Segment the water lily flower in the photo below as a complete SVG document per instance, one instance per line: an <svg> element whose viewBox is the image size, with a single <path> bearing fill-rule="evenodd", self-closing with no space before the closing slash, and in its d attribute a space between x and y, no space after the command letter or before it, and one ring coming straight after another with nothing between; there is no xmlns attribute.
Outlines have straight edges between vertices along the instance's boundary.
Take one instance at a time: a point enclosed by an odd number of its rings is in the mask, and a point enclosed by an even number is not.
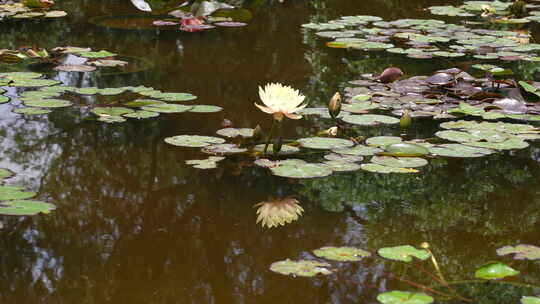
<svg viewBox="0 0 540 304"><path fill-rule="evenodd" d="M264 112L269 114L273 114L274 120L281 121L284 115L285 116L291 119L301 119L302 115L294 113L306 108L306 104L302 104L305 98L298 90L296 90L289 86L285 86L279 83L270 83L263 88L259 86L259 96L264 105L254 104Z"/></svg>
<svg viewBox="0 0 540 304"><path fill-rule="evenodd" d="M284 225L293 221L297 220L304 210L299 204L299 201L293 198L286 198L281 200L267 201L256 204L254 207L259 207L257 211L258 216L257 219L257 223L262 222L262 227L266 226L269 228L276 227L280 225Z"/></svg>

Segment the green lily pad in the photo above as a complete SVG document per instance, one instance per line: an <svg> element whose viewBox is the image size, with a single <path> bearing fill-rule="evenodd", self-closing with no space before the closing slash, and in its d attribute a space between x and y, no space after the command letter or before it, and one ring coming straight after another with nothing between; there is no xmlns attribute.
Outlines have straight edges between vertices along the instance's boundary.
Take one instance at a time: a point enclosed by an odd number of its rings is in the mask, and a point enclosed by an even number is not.
<svg viewBox="0 0 540 304"><path fill-rule="evenodd" d="M495 152L489 149L478 147L472 147L460 144L444 144L440 145L434 146L428 148L431 154L448 157L468 158L477 157L481 157L492 154Z"/></svg>
<svg viewBox="0 0 540 304"><path fill-rule="evenodd" d="M52 112L52 110L48 109L32 107L26 107L22 108L18 108L13 110L12 112L19 114L30 115L39 115L48 114Z"/></svg>
<svg viewBox="0 0 540 304"><path fill-rule="evenodd" d="M524 296L521 299L521 304L540 304L540 297Z"/></svg>
<svg viewBox="0 0 540 304"><path fill-rule="evenodd" d="M182 105L176 104L155 104L153 105L145 106L141 108L142 110L163 113L180 113L185 112L191 109L193 107L189 106Z"/></svg>
<svg viewBox="0 0 540 304"><path fill-rule="evenodd" d="M402 246L390 247L382 248L378 250L378 254L382 257L387 259L400 261L407 262L412 262L413 257L422 260L428 259L431 255L427 250L423 249L418 249L412 246L408 245L404 245Z"/></svg>
<svg viewBox="0 0 540 304"><path fill-rule="evenodd" d="M20 94L20 95L19 99L24 101L28 100L39 99L43 99L52 98L60 96L63 92L49 91L44 91L39 90L35 91L26 91Z"/></svg>
<svg viewBox="0 0 540 304"><path fill-rule="evenodd" d="M385 145L385 151L378 154L387 156L410 157L421 156L429 154L429 150L425 147L421 145L413 143L397 143L393 144Z"/></svg>
<svg viewBox="0 0 540 304"><path fill-rule="evenodd" d="M362 145L357 145L352 148L340 149L333 149L332 152L334 152L338 154L346 155L363 156L368 156L376 154L381 152L384 150L375 147L371 147Z"/></svg>
<svg viewBox="0 0 540 304"><path fill-rule="evenodd" d="M307 163L307 162L301 159L288 159L277 161L272 161L268 159L259 159L254 162L254 163L259 166L266 168L270 168L279 166L296 165L302 165Z"/></svg>
<svg viewBox="0 0 540 304"><path fill-rule="evenodd" d="M124 66L128 64L128 62L127 61L117 60L113 60L101 59L99 60L95 60L88 63L88 64L93 65L99 67L109 67Z"/></svg>
<svg viewBox="0 0 540 304"><path fill-rule="evenodd" d="M144 111L137 111L125 114L124 114L121 116L129 118L142 119L158 117L160 115L158 112Z"/></svg>
<svg viewBox="0 0 540 304"><path fill-rule="evenodd" d="M120 87L122 88L107 88L99 89L98 93L101 95L108 96L118 95L123 93L127 91L127 90L128 89Z"/></svg>
<svg viewBox="0 0 540 304"><path fill-rule="evenodd" d="M277 176L292 178L308 178L323 177L331 175L333 172L331 168L326 165L322 164L310 163L305 163L301 164L294 164L280 165L276 167L271 168L272 173Z"/></svg>
<svg viewBox="0 0 540 304"><path fill-rule="evenodd" d="M378 301L384 304L429 304L434 302L434 298L424 293L411 292L403 291L388 291L390 292L385 292L378 295L377 298Z"/></svg>
<svg viewBox="0 0 540 304"><path fill-rule="evenodd" d="M300 152L300 150L298 147L287 145L282 145L280 152L279 151L278 155L282 155L293 154ZM263 152L264 150L265 144L259 144L254 147L254 150L259 152ZM273 153L273 144L269 144L267 151L268 152L269 151Z"/></svg>
<svg viewBox="0 0 540 304"><path fill-rule="evenodd" d="M58 18L67 16L67 12L58 10L53 10L55 11L51 11L45 12L44 18Z"/></svg>
<svg viewBox="0 0 540 304"><path fill-rule="evenodd" d="M349 140L338 138L314 137L309 138L303 138L298 140L299 144L304 148L319 149L342 149L354 146L353 142Z"/></svg>
<svg viewBox="0 0 540 304"><path fill-rule="evenodd" d="M37 195L35 194L37 193L22 191L22 188L18 187L2 186L0 186L0 201L9 200L17 200L31 198Z"/></svg>
<svg viewBox="0 0 540 304"><path fill-rule="evenodd" d="M200 148L209 146L215 144L220 144L225 143L225 140L221 138L208 136L190 135L177 135L179 136L168 137L164 139L165 142L172 145L183 147L196 147Z"/></svg>
<svg viewBox="0 0 540 304"><path fill-rule="evenodd" d="M43 74L32 72L7 72L5 73L0 73L0 77L5 77L13 80L24 79L34 79L39 78L43 76Z"/></svg>
<svg viewBox="0 0 540 304"><path fill-rule="evenodd" d="M352 113L364 113L369 110L376 109L379 107L376 103L362 102L355 102L357 103L349 104L343 104L342 109L344 111Z"/></svg>
<svg viewBox="0 0 540 304"><path fill-rule="evenodd" d="M2 168L0 168L0 180L3 179L7 178L12 176L13 174L10 170Z"/></svg>
<svg viewBox="0 0 540 304"><path fill-rule="evenodd" d="M382 124L397 124L400 120L394 117L384 115L368 114L363 115L348 115L342 118L343 121L348 123L365 126L372 126Z"/></svg>
<svg viewBox="0 0 540 304"><path fill-rule="evenodd" d="M148 96L165 101L175 102L184 101L189 101L197 99L197 96L187 93L164 93L160 92L159 93L155 93L148 95L146 94L142 94Z"/></svg>
<svg viewBox="0 0 540 304"><path fill-rule="evenodd" d="M123 106L134 107L140 107L153 105L158 104L164 104L164 102L162 101L150 99L138 99L128 102L124 103Z"/></svg>
<svg viewBox="0 0 540 304"><path fill-rule="evenodd" d="M522 149L526 148L530 145L529 144L521 139L516 137L514 137L502 142L474 142L464 143L464 145L483 148L498 150L505 150Z"/></svg>
<svg viewBox="0 0 540 304"><path fill-rule="evenodd" d="M361 260L361 258L371 256L371 253L361 249L353 247L338 247L328 246L324 247L314 250L313 252L317 257L324 258L330 260L345 262L346 261L352 262Z"/></svg>
<svg viewBox="0 0 540 304"><path fill-rule="evenodd" d="M441 138L453 141L465 143L470 142L475 142L484 140L490 142L502 142L509 139L509 137L503 133L495 131L489 130L469 130L466 132L450 130L446 130L435 133L436 136Z"/></svg>
<svg viewBox="0 0 540 304"><path fill-rule="evenodd" d="M100 89L96 87L87 87L83 88L78 88L74 90L75 93L83 95L94 95L99 93L100 91Z"/></svg>
<svg viewBox="0 0 540 304"><path fill-rule="evenodd" d="M526 259L529 260L540 260L540 247L532 245L521 244L516 246L505 246L497 249L497 254L503 256L501 255L515 254L513 259L522 260Z"/></svg>
<svg viewBox="0 0 540 304"><path fill-rule="evenodd" d="M9 84L9 86L14 87L36 87L51 86L59 84L60 82L55 80L45 79L35 79L19 78L15 78L14 81Z"/></svg>
<svg viewBox="0 0 540 304"><path fill-rule="evenodd" d="M254 129L248 128L225 128L217 131L216 133L219 135L230 138L234 138L238 136L241 136L245 138L252 137Z"/></svg>
<svg viewBox="0 0 540 304"><path fill-rule="evenodd" d="M82 57L89 58L103 58L116 56L117 54L103 50L99 51L89 51L73 52L76 54Z"/></svg>
<svg viewBox="0 0 540 304"><path fill-rule="evenodd" d="M56 86L51 86L43 87L39 88L39 90L34 92L48 92L60 94L66 92L70 91L74 92L78 89L77 88L69 86L64 86L58 85Z"/></svg>
<svg viewBox="0 0 540 304"><path fill-rule="evenodd" d="M489 262L483 265L475 271L475 277L481 279L490 280L501 279L510 276L514 276L519 274L520 272L500 262L493 261L495 262Z"/></svg>
<svg viewBox="0 0 540 304"><path fill-rule="evenodd" d="M36 100L28 100L23 103L27 106L33 107L48 108L52 108L67 107L73 105L70 101L58 99L38 99Z"/></svg>
<svg viewBox="0 0 540 304"><path fill-rule="evenodd" d="M0 95L0 104L9 102L10 100L10 98L6 96Z"/></svg>
<svg viewBox="0 0 540 304"><path fill-rule="evenodd" d="M229 154L242 153L247 151L247 149L238 147L237 145L233 144L216 144L204 147L201 151L205 153L212 154Z"/></svg>
<svg viewBox="0 0 540 304"><path fill-rule="evenodd" d="M385 147L386 145L399 143L403 142L401 137L389 136L376 136L378 137L373 137L366 139L366 144L370 146L372 146Z"/></svg>
<svg viewBox="0 0 540 304"><path fill-rule="evenodd" d="M380 156L374 156L371 160L372 163L378 164L391 167L404 168L409 168L420 167L424 166L428 164L427 160L423 158L413 157L402 157Z"/></svg>
<svg viewBox="0 0 540 304"><path fill-rule="evenodd" d="M361 169L367 171L377 173L386 173L384 174L391 173L418 173L419 171L415 169L407 168L403 168L393 167L372 163L366 163L368 164L363 164L361 165Z"/></svg>
<svg viewBox="0 0 540 304"><path fill-rule="evenodd" d="M212 169L217 168L217 162L222 160L226 158L224 157L211 156L211 157L201 160L188 160L187 159L186 164L191 165L195 168L202 169Z"/></svg>
<svg viewBox="0 0 540 304"><path fill-rule="evenodd" d="M324 156L325 159L331 161L351 162L359 162L363 160L364 159L362 156L352 155L346 155L335 153L331 153Z"/></svg>
<svg viewBox="0 0 540 304"><path fill-rule="evenodd" d="M17 215L19 216L28 215L28 216L37 214L42 213L46 214L55 209L55 206L52 204L44 202L32 200L13 200L11 201L4 201L0 202L0 214L7 215Z"/></svg>
<svg viewBox="0 0 540 304"><path fill-rule="evenodd" d="M353 162L349 162L338 160L334 160L332 161L325 161L324 164L330 167L330 169L336 172L344 172L355 171L361 169L360 165Z"/></svg>
<svg viewBox="0 0 540 304"><path fill-rule="evenodd" d="M189 112L198 113L214 113L222 111L223 109L222 107L211 105L194 105L189 111Z"/></svg>
<svg viewBox="0 0 540 304"><path fill-rule="evenodd" d="M121 116L125 114L132 113L135 111L133 110L128 108L122 107L96 107L91 110L91 112L99 116Z"/></svg>
<svg viewBox="0 0 540 304"><path fill-rule="evenodd" d="M463 129L486 130L491 130L500 132L505 133L515 134L534 133L540 133L539 129L533 126L525 124L519 124L499 122L483 122L467 121L462 120L458 121L451 121L440 124L440 127L447 129Z"/></svg>
<svg viewBox="0 0 540 304"><path fill-rule="evenodd" d="M272 271L280 274L287 275L307 277L311 277L315 276L319 274L327 275L332 273L332 271L328 269L331 265L327 263L321 262L304 260L294 261L287 259L287 260L275 262L271 264L270 269Z"/></svg>

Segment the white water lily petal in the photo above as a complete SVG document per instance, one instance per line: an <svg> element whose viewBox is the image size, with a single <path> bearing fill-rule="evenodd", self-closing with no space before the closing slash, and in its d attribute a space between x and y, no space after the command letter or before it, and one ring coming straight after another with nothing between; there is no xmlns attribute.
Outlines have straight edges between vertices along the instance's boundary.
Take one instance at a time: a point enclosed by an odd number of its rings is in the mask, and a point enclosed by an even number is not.
<svg viewBox="0 0 540 304"><path fill-rule="evenodd" d="M286 116L291 119L299 119L303 116L294 113L305 108L307 104L302 104L305 98L298 90L296 90L289 86L285 86L278 83L270 83L263 87L259 86L259 96L264 105L264 106L254 104L264 112L270 114L274 114L274 117L279 118L283 116Z"/></svg>

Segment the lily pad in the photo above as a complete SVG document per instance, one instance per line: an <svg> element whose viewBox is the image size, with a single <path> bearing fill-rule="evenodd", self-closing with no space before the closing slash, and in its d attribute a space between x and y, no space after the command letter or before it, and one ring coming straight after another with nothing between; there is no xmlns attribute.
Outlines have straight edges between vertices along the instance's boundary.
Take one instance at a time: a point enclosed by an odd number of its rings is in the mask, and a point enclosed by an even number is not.
<svg viewBox="0 0 540 304"><path fill-rule="evenodd" d="M425 147L421 145L413 143L397 143L393 144L385 145L385 151L378 154L387 156L410 157L421 156L429 154L429 150Z"/></svg>
<svg viewBox="0 0 540 304"><path fill-rule="evenodd" d="M158 104L164 104L164 102L162 101L150 99L139 99L124 103L123 106L134 107L140 107Z"/></svg>
<svg viewBox="0 0 540 304"><path fill-rule="evenodd" d="M524 296L521 299L521 304L540 304L540 297Z"/></svg>
<svg viewBox="0 0 540 304"><path fill-rule="evenodd" d="M472 147L460 144L443 144L441 145L433 146L429 148L430 153L441 156L449 157L468 158L477 157L481 157L495 153L493 150L487 149L480 147Z"/></svg>
<svg viewBox="0 0 540 304"><path fill-rule="evenodd" d="M300 149L298 147L287 145L282 145L279 155L281 155L294 154L300 152ZM258 144L260 145L256 145L254 148L255 151L263 152L264 150L265 144ZM267 151L273 151L273 144L269 144Z"/></svg>
<svg viewBox="0 0 540 304"><path fill-rule="evenodd" d="M254 129L248 128L225 128L217 131L216 133L219 135L230 138L234 138L238 136L241 136L245 138L252 137Z"/></svg>
<svg viewBox="0 0 540 304"><path fill-rule="evenodd" d="M39 115L48 114L52 112L52 110L48 109L32 107L25 107L23 108L18 108L13 110L14 113L28 115Z"/></svg>
<svg viewBox="0 0 540 304"><path fill-rule="evenodd" d="M59 84L60 82L55 80L45 79L34 79L20 78L16 78L18 79L14 79L14 81L9 84L9 86L14 87L36 87L51 86Z"/></svg>
<svg viewBox="0 0 540 304"><path fill-rule="evenodd" d="M407 262L412 262L413 257L422 260L428 259L431 255L427 250L423 249L418 249L412 246L408 245L401 246L391 247L382 248L378 250L378 254L384 258L392 260Z"/></svg>
<svg viewBox="0 0 540 304"><path fill-rule="evenodd" d="M0 168L0 180L3 179L7 178L13 175L13 174L10 170L2 168Z"/></svg>
<svg viewBox="0 0 540 304"><path fill-rule="evenodd" d="M303 138L298 140L299 144L304 148L319 149L342 149L354 146L353 142L349 140L338 138L314 137L309 138Z"/></svg>
<svg viewBox="0 0 540 304"><path fill-rule="evenodd" d="M475 271L475 277L481 279L490 280L501 279L510 276L514 276L519 274L520 272L500 262L493 261L495 262L490 262L483 265Z"/></svg>
<svg viewBox="0 0 540 304"><path fill-rule="evenodd" d="M195 168L202 169L212 169L217 168L217 162L222 160L226 158L224 157L211 156L211 157L201 160L188 160L187 159L186 164L191 165Z"/></svg>
<svg viewBox="0 0 540 304"><path fill-rule="evenodd" d="M233 144L215 144L203 148L201 151L205 153L212 154L219 154L223 155L228 154L242 153L247 151L247 149L238 147L237 145Z"/></svg>
<svg viewBox="0 0 540 304"><path fill-rule="evenodd" d="M402 138L401 137L389 136L376 136L378 137L373 137L366 139L366 144L370 146L372 146L385 147L386 145L398 143L402 142Z"/></svg>
<svg viewBox="0 0 540 304"><path fill-rule="evenodd" d="M12 201L4 201L0 202L0 214L7 215L16 215L20 216L27 215L35 215L40 213L44 213L46 214L55 209L55 206L52 204L44 202L32 200L14 200Z"/></svg>
<svg viewBox="0 0 540 304"><path fill-rule="evenodd" d="M367 171L377 173L418 173L419 171L414 169L406 168L391 167L373 163L366 163L368 164L363 164L361 165L361 169Z"/></svg>
<svg viewBox="0 0 540 304"><path fill-rule="evenodd" d="M135 111L133 110L128 108L122 107L95 107L95 108L91 110L91 112L99 116L121 116L125 114L132 113Z"/></svg>
<svg viewBox="0 0 540 304"><path fill-rule="evenodd" d="M376 154L381 152L384 150L375 147L371 147L362 145L357 145L352 148L340 149L333 149L332 152L334 152L338 154L346 155L363 156L368 156Z"/></svg>
<svg viewBox="0 0 540 304"><path fill-rule="evenodd" d="M149 96L153 98L159 99L165 101L177 102L180 101L189 101L197 99L197 96L187 93L166 93L158 92L160 93L155 93L150 95L144 94L143 95Z"/></svg>
<svg viewBox="0 0 540 304"><path fill-rule="evenodd" d="M10 100L10 98L9 97L0 95L0 104L9 102Z"/></svg>
<svg viewBox="0 0 540 304"><path fill-rule="evenodd" d="M57 71L68 72L91 72L96 70L96 67L94 66L85 65L81 64L66 64L62 65L58 65L53 69Z"/></svg>
<svg viewBox="0 0 540 304"><path fill-rule="evenodd" d="M529 260L540 260L540 247L532 245L521 244L516 246L505 246L497 249L497 254L503 256L501 255L515 254L513 259L522 260L526 259Z"/></svg>
<svg viewBox="0 0 540 304"><path fill-rule="evenodd" d="M109 96L116 95L123 93L127 91L127 90L128 89L120 87L122 88L104 88L99 90L98 93L101 95Z"/></svg>
<svg viewBox="0 0 540 304"><path fill-rule="evenodd" d="M429 304L434 302L434 298L424 293L413 292L401 291L388 291L390 292L385 292L378 295L377 298L378 301L384 304Z"/></svg>
<svg viewBox="0 0 540 304"><path fill-rule="evenodd" d="M333 172L331 168L326 165L322 164L310 163L305 163L301 164L294 164L280 165L276 167L271 168L272 173L277 176L292 178L308 178L323 177L331 175Z"/></svg>
<svg viewBox="0 0 540 304"><path fill-rule="evenodd" d="M332 161L325 161L324 164L330 167L332 171L339 172L344 172L355 171L361 169L360 165L353 162L350 162L338 160L334 160Z"/></svg>
<svg viewBox="0 0 540 304"><path fill-rule="evenodd" d="M162 103L164 104L156 104L142 107L141 109L146 111L150 111L162 113L180 113L185 112L191 109L193 107L189 106L182 105L176 104L168 104Z"/></svg>
<svg viewBox="0 0 540 304"><path fill-rule="evenodd" d="M121 116L129 118L142 119L158 117L160 115L158 112L144 111L137 111L125 114L124 114Z"/></svg>
<svg viewBox="0 0 540 304"><path fill-rule="evenodd" d="M172 145L184 147L198 147L200 148L209 146L215 144L220 144L225 143L225 140L221 138L208 136L190 135L177 135L179 136L168 137L164 139L165 142Z"/></svg>
<svg viewBox="0 0 540 304"><path fill-rule="evenodd" d="M313 252L317 257L324 258L330 260L345 262L346 261L352 262L361 260L361 258L371 256L371 253L361 249L353 247L338 247L328 246L324 247L314 250Z"/></svg>
<svg viewBox="0 0 540 304"><path fill-rule="evenodd" d="M223 109L222 107L211 105L194 105L189 111L189 112L198 113L214 113L222 111Z"/></svg>
<svg viewBox="0 0 540 304"><path fill-rule="evenodd" d="M307 277L312 277L318 274L328 275L332 273L332 271L328 269L331 265L327 263L321 262L304 260L294 261L287 259L287 260L275 262L271 264L270 269L272 271L280 274L287 275Z"/></svg>
<svg viewBox="0 0 540 304"><path fill-rule="evenodd" d="M327 160L333 161L352 162L359 162L363 160L364 159L362 156L350 155L346 155L335 153L331 153L326 155L323 157Z"/></svg>
<svg viewBox="0 0 540 304"><path fill-rule="evenodd" d="M363 115L348 115L342 118L343 121L348 123L365 126L372 126L382 124L397 124L400 120L394 117L384 115L368 114Z"/></svg>
<svg viewBox="0 0 540 304"><path fill-rule="evenodd" d="M464 143L464 145L483 148L498 150L503 150L522 149L526 148L530 145L529 144L521 139L516 137L514 137L502 142L474 142Z"/></svg>
<svg viewBox="0 0 540 304"><path fill-rule="evenodd" d="M376 109L379 107L376 103L362 102L355 102L357 103L349 104L345 104L342 106L342 110L347 112L354 113L364 113L369 110Z"/></svg>
<svg viewBox="0 0 540 304"><path fill-rule="evenodd" d="M52 108L67 107L73 105L70 101L58 99L38 99L36 100L28 100L23 103L27 106L33 107L48 108Z"/></svg>
<svg viewBox="0 0 540 304"><path fill-rule="evenodd" d="M23 191L23 189L19 187L1 186L0 187L0 201L9 200L17 200L31 198L37 195L35 194L37 193Z"/></svg>
<svg viewBox="0 0 540 304"><path fill-rule="evenodd" d="M428 164L427 160L423 158L413 157L402 157L380 156L374 156L371 160L372 163L378 164L391 167L404 168L422 167Z"/></svg>
<svg viewBox="0 0 540 304"><path fill-rule="evenodd" d="M128 62L127 61L117 60L113 60L102 59L98 60L95 60L87 63L90 65L96 66L99 67L109 67L124 66L128 64Z"/></svg>
<svg viewBox="0 0 540 304"><path fill-rule="evenodd" d="M89 58L103 58L116 56L117 54L103 50L99 51L86 51L76 52L74 53L82 57Z"/></svg>
<svg viewBox="0 0 540 304"><path fill-rule="evenodd" d="M100 89L96 87L86 87L84 88L77 88L74 92L78 94L85 95L94 95L99 93Z"/></svg>

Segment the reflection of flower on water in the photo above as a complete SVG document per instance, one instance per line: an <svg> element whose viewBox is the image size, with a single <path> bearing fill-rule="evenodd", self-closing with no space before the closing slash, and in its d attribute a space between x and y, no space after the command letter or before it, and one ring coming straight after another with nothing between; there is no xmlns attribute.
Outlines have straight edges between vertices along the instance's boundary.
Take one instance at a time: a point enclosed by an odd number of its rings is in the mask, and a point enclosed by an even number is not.
<svg viewBox="0 0 540 304"><path fill-rule="evenodd" d="M299 204L299 201L293 198L284 198L286 199L261 202L253 206L258 207L257 212L258 215L256 223L262 222L262 226L270 228L290 223L298 219L301 215L304 210Z"/></svg>
<svg viewBox="0 0 540 304"><path fill-rule="evenodd" d="M269 114L273 114L275 120L280 121L283 119L283 115L291 119L299 119L303 116L294 113L305 108L307 104L302 104L304 100L305 96L298 91L289 86L285 86L278 83L270 83L263 88L259 86L259 96L264 105L254 104L264 112Z"/></svg>

